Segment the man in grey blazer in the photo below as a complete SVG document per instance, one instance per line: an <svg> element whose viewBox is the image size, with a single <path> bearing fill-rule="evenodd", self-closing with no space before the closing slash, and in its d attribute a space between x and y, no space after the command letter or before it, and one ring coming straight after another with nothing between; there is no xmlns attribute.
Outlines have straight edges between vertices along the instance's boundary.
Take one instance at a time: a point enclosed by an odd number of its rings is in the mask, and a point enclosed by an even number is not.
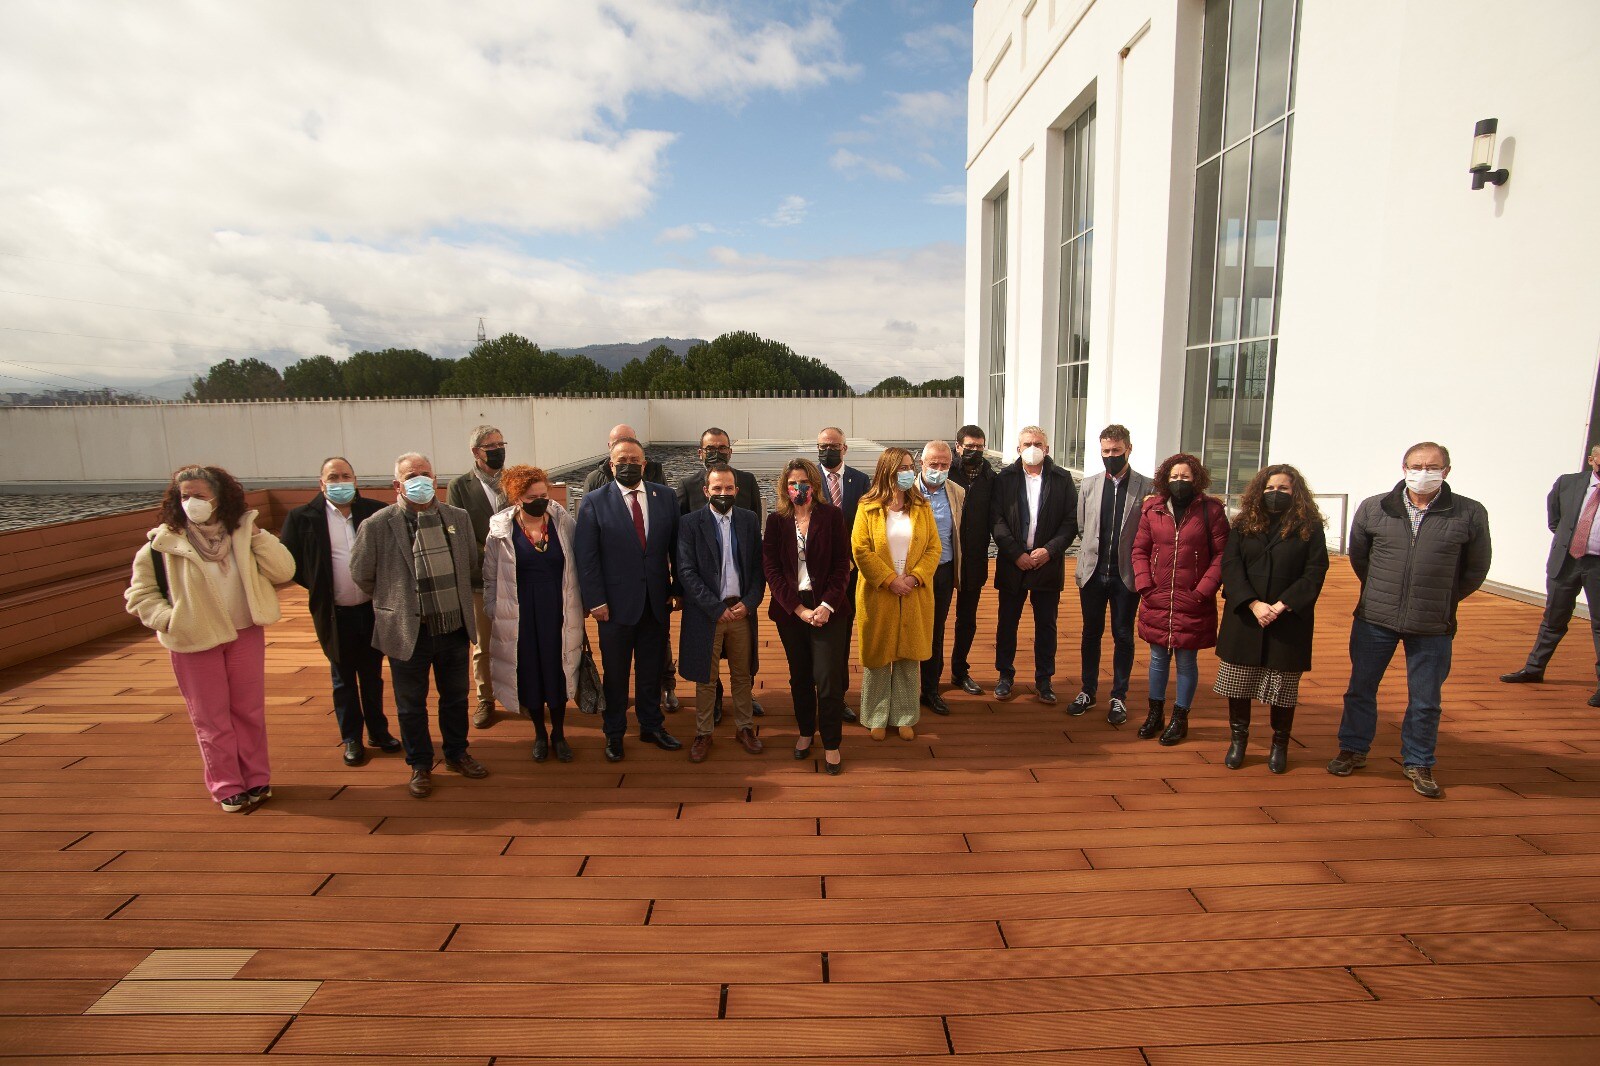
<svg viewBox="0 0 1600 1066"><path fill-rule="evenodd" d="M1106 613L1109 607L1114 645L1112 682L1107 722L1119 726L1127 720L1126 700L1134 656L1134 624L1138 604L1131 557L1142 502L1152 492L1152 479L1130 468L1131 440L1128 429L1115 423L1102 430L1099 441L1104 472L1084 478L1078 498L1078 525L1082 535L1075 570L1083 620L1081 650L1083 683L1068 712L1073 716L1082 715L1095 705Z"/></svg>
<svg viewBox="0 0 1600 1066"><path fill-rule="evenodd" d="M430 795L434 752L427 717L428 678L431 671L438 690L438 719L446 766L467 778L486 778L488 770L469 754L467 714L470 645L476 637L471 578L479 552L467 512L436 500L432 461L416 452L398 457L392 484L398 501L373 515L360 526L350 557L351 576L355 584L374 598L374 646L388 656L402 742L412 774L407 790L418 799Z"/></svg>
<svg viewBox="0 0 1600 1066"><path fill-rule="evenodd" d="M1547 604L1534 645L1523 669L1500 676L1504 683L1541 683L1548 662L1568 628L1580 589L1588 605L1596 656L1596 673L1600 677L1600 594L1600 521L1595 516L1600 507L1600 444L1590 448L1586 471L1559 476L1547 497L1547 519L1553 538L1547 564ZM1590 707L1600 707L1600 686L1587 700Z"/></svg>

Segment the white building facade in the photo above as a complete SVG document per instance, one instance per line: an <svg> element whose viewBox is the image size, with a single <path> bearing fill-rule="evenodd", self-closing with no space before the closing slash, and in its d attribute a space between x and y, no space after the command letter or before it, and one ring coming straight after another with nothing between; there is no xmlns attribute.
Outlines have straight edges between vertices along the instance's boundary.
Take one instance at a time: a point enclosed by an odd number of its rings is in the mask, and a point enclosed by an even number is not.
<svg viewBox="0 0 1600 1066"><path fill-rule="evenodd" d="M988 430L991 448L1011 455L1019 428L1034 422L1048 429L1055 459L1076 470L1099 470L1097 432L1114 421L1132 430L1136 467L1148 471L1177 450L1200 454L1218 492L1237 493L1265 463L1297 465L1330 514L1330 539L1340 541L1347 508L1396 484L1405 447L1429 438L1451 449L1453 488L1488 506L1495 545L1492 583L1541 596L1548 541L1544 497L1556 475L1581 469L1586 445L1600 435L1600 205L1600 140L1593 136L1600 100L1600 4L1581 0L1206 0L976 0L967 169L966 418ZM1499 119L1491 167L1509 171L1506 183L1474 189L1469 168L1477 122Z"/></svg>

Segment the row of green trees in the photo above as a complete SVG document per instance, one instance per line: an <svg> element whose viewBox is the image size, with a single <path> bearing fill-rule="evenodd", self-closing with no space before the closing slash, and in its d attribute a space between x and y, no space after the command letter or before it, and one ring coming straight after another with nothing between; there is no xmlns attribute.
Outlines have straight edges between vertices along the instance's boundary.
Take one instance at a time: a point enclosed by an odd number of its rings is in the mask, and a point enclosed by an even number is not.
<svg viewBox="0 0 1600 1066"><path fill-rule="evenodd" d="M614 372L585 356L548 351L521 336L510 334L481 342L462 359L443 359L412 349L363 350L341 361L322 354L300 360L281 371L260 359L225 360L194 379L185 399L203 401L230 400L497 395L561 395L688 392L801 391L852 393L850 387L838 373L815 358L800 356L780 342L739 330L696 345L681 357L663 344ZM929 380L918 387L898 375L879 383L868 394L881 394L918 389L961 391L961 377Z"/></svg>

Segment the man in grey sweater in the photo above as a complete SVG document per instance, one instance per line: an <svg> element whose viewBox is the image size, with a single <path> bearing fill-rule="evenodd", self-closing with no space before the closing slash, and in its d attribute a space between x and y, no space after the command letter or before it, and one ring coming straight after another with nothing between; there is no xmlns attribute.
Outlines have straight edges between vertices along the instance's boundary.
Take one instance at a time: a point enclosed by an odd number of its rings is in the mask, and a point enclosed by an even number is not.
<svg viewBox="0 0 1600 1066"><path fill-rule="evenodd" d="M1491 549L1487 510L1478 502L1452 492L1445 479L1451 470L1448 449L1432 441L1408 448L1403 460L1404 480L1386 494L1366 499L1357 509L1350 534L1349 557L1362 586L1350 637L1351 674L1339 732L1340 752L1328 765L1329 773L1344 777L1364 764L1377 728L1377 690L1398 645L1404 645L1409 698L1402 722L1401 745L1405 775L1418 793L1429 798L1440 798L1444 791L1433 778L1442 686L1450 671L1457 604L1482 585L1490 567Z"/></svg>

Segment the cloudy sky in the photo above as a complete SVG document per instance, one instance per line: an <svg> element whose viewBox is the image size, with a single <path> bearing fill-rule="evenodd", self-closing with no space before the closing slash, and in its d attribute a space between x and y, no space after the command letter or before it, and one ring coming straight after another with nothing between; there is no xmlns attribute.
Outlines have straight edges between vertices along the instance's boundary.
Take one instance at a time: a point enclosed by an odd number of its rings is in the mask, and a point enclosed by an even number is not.
<svg viewBox="0 0 1600 1066"><path fill-rule="evenodd" d="M124 386L188 375L224 358L257 356L281 366L306 355L395 346L462 355L483 316L491 336L515 331L547 347L755 330L829 362L856 386L899 372L914 380L960 372L965 82L971 66L968 0L526 0L502 3L278 0L105 2L4 0L0 23L0 374L0 391L97 383Z"/></svg>

